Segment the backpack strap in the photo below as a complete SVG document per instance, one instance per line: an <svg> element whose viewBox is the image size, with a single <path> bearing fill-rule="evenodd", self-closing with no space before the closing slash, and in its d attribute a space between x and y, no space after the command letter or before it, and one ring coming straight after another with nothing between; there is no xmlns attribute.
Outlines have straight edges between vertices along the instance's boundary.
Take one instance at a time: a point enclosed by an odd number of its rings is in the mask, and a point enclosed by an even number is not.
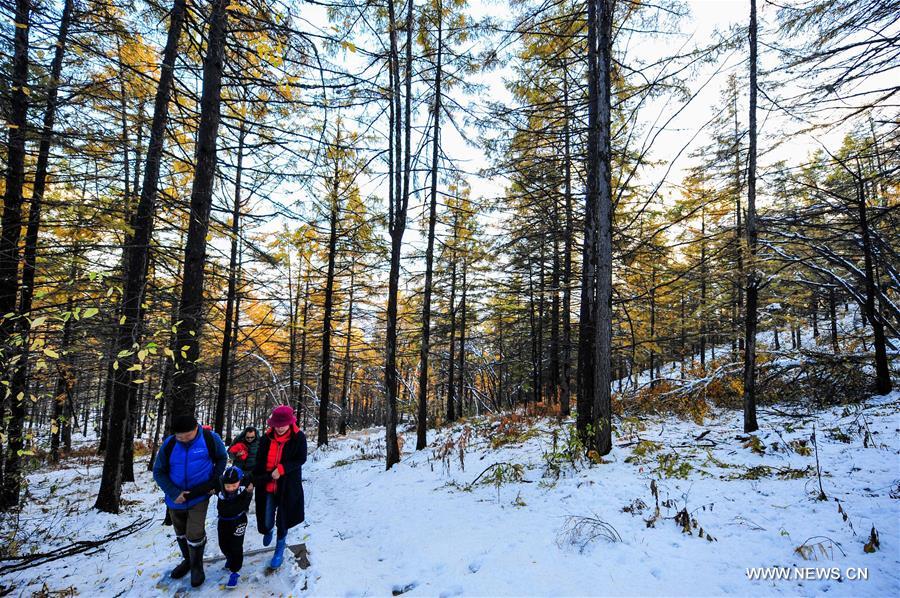
<svg viewBox="0 0 900 598"><path fill-rule="evenodd" d="M202 428L204 439L208 453L209 459L214 465L216 461L215 442L212 431L205 428Z"/></svg>
<svg viewBox="0 0 900 598"><path fill-rule="evenodd" d="M175 441L174 435L171 435L165 442L163 448L163 453L165 457L167 466L168 466L171 455L174 449Z"/></svg>

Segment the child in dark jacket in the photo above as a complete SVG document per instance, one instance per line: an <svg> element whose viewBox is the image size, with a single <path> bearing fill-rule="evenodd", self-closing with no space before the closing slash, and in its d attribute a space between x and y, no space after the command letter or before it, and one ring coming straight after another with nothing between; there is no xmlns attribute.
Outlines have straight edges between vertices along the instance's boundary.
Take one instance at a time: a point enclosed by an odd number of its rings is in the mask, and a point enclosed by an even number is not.
<svg viewBox="0 0 900 598"><path fill-rule="evenodd" d="M225 588L232 589L236 588L240 577L239 572L242 566L243 558L243 544L248 519L247 515L252 498L253 484L242 485L243 473L241 469L235 466L230 466L223 473L220 479L220 490L217 496L218 522L217 526L219 545L226 559L225 568L231 572Z"/></svg>

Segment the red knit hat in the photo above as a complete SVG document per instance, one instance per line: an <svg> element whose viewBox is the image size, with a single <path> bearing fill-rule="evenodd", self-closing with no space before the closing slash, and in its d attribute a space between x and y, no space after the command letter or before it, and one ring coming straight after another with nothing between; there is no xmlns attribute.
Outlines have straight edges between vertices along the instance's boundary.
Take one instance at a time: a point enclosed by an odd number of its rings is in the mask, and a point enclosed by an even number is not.
<svg viewBox="0 0 900 598"><path fill-rule="evenodd" d="M268 420L268 424L274 428L292 425L297 421L293 410L289 405L282 405L275 408Z"/></svg>

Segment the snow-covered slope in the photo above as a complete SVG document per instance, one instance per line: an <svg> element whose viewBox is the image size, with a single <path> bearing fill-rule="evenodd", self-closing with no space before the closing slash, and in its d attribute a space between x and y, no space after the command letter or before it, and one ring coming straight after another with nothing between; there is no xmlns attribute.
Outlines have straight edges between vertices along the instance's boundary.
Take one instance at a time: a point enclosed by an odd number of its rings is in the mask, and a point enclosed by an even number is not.
<svg viewBox="0 0 900 598"><path fill-rule="evenodd" d="M720 412L702 426L669 418L619 421L614 451L600 465L570 460L564 455L570 427L547 419L474 420L432 436L427 450L411 453L414 437L407 433L402 463L384 472L382 430L359 431L312 453L304 472L307 503L307 524L293 530L291 541L306 541L313 567L304 571L292 563L270 577L262 574L268 555L251 558L245 565L241 595L380 596L401 592L412 596L814 594L893 596L900 592L900 445L899 392L866 403L800 417L761 412L760 444L745 440L737 412ZM90 509L101 465L69 463L66 468L31 475L28 502L19 522L24 551L46 552L55 545L97 538L142 517L154 517L153 524L90 555L81 555L4 576L0 584L20 595L71 588L83 595L170 595L185 585L164 582L177 554L170 528L160 525L164 507L148 473L140 471L138 483L126 485L127 510L119 516L102 515ZM791 580L748 580L748 567L787 566ZM226 573L210 565L207 584L194 594L218 595ZM825 567L819 575L840 573L841 579L798 580L792 568ZM810 437L815 426L825 500L817 500L816 451ZM863 551L873 526L879 531L880 548L871 554ZM214 519L210 516L208 556L217 554ZM868 581L849 580L848 569L867 568ZM262 547L257 532L248 531L246 550ZM687 522L677 515L686 508Z"/></svg>

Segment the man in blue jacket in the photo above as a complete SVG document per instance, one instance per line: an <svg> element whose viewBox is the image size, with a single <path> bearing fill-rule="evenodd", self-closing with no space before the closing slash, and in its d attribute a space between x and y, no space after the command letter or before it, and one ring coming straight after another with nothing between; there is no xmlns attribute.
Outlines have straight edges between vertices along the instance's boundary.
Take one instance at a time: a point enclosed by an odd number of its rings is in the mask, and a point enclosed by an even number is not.
<svg viewBox="0 0 900 598"><path fill-rule="evenodd" d="M198 587L204 582L203 555L206 540L205 523L210 496L226 466L227 454L223 441L213 432L200 427L194 416L176 416L172 422L173 435L165 438L154 465L154 479L165 495L165 500L183 558L182 562L171 571L171 577L175 579L183 578L190 570L192 587Z"/></svg>

